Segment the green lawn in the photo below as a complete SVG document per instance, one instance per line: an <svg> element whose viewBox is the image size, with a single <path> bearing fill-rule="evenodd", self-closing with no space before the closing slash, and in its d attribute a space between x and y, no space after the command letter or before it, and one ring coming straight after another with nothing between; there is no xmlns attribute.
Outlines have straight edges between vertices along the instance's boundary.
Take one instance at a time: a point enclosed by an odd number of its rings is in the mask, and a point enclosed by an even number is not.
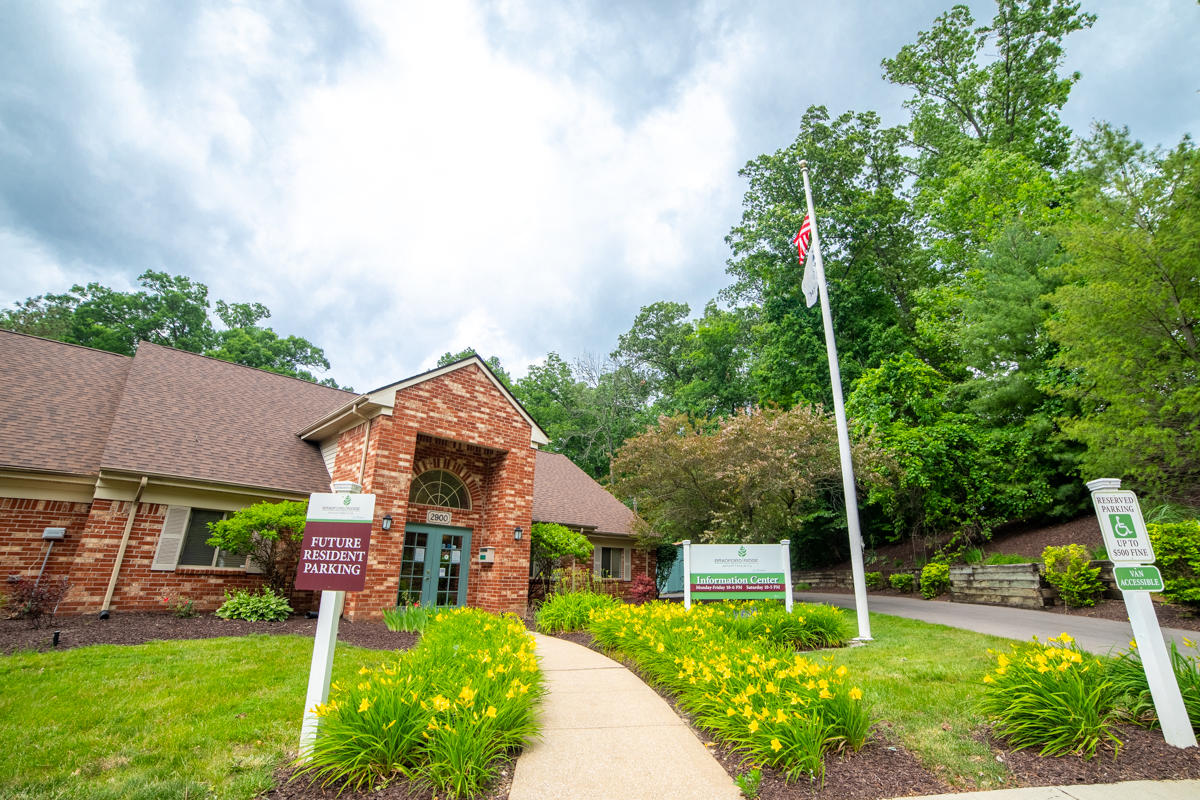
<svg viewBox="0 0 1200 800"><path fill-rule="evenodd" d="M311 637L265 636L151 643L137 646L99 646L44 653L20 653L0 659L0 796L14 800L57 798L181 798L249 798L272 785L272 770L296 752L313 643ZM388 654L339 644L333 680L349 680L361 666L379 664Z"/></svg>
<svg viewBox="0 0 1200 800"><path fill-rule="evenodd" d="M310 637L254 636L241 638L162 642L130 647L102 646L0 657L0 796L17 800L49 798L250 798L271 785L273 770L295 753L312 645ZM888 722L893 736L947 782L960 787L992 788L1004 782L1006 770L971 734L983 721L975 709L990 664L986 649L1009 647L1006 640L890 616L872 614L872 628L877 640L867 646L831 651L836 663L845 664L864 693L875 719ZM334 680L352 679L359 667L381 663L388 654L341 645L337 651Z"/></svg>
<svg viewBox="0 0 1200 800"><path fill-rule="evenodd" d="M972 738L972 730L980 726L984 720L975 708L983 687L982 678L994 664L986 653L988 648L1008 651L1010 640L908 619L871 613L871 631L876 640L865 646L832 651L836 663L846 665L869 701L873 719L890 724L890 734L944 780L957 787L998 788L1008 773L1003 764L996 762L988 747Z"/></svg>

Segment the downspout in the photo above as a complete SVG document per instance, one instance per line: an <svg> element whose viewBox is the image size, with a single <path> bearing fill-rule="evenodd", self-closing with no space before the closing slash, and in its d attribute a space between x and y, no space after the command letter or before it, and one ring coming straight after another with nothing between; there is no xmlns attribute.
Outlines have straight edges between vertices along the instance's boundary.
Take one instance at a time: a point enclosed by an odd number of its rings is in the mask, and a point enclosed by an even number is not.
<svg viewBox="0 0 1200 800"><path fill-rule="evenodd" d="M108 619L110 615L110 606L125 553L141 498L148 482L148 476L143 476L132 500L124 530L100 614L100 619Z"/></svg>
<svg viewBox="0 0 1200 800"><path fill-rule="evenodd" d="M365 468L368 454L369 438L371 426L371 418L367 418L359 412L357 404L351 407L351 412L363 420L365 426L363 451L360 463L360 468L357 482L362 487L365 475Z"/></svg>

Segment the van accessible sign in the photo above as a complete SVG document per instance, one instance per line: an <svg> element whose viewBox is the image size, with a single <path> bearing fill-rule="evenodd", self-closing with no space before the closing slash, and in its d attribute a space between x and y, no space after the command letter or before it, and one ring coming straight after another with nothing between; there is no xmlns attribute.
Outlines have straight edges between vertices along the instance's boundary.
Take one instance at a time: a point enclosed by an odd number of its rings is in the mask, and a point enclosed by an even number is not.
<svg viewBox="0 0 1200 800"><path fill-rule="evenodd" d="M685 605L690 607L691 600L757 599L783 599L791 609L791 583L789 543L772 544L694 545L686 540L683 544L685 568Z"/></svg>
<svg viewBox="0 0 1200 800"><path fill-rule="evenodd" d="M367 558L374 512L375 496L369 494L319 493L310 495L305 531L294 588L305 590L361 591L364 587Z"/></svg>

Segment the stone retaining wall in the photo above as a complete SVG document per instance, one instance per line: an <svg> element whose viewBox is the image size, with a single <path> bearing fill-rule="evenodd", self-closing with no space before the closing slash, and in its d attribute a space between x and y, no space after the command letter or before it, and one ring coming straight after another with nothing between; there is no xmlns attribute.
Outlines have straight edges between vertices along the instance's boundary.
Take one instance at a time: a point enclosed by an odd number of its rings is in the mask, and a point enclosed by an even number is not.
<svg viewBox="0 0 1200 800"><path fill-rule="evenodd" d="M949 599L954 602L1002 605L1030 608L1040 608L1060 603L1058 592L1046 582L1040 571L1040 563L1029 564L956 566L950 567L950 582ZM814 589L853 589L852 572L847 570L794 571L792 584L807 583ZM1093 561L1091 565L1101 567L1100 579L1105 585L1104 597L1119 597L1113 574L1113 564L1109 561ZM883 571L885 586L891 571ZM919 570L917 578L914 594L919 592Z"/></svg>

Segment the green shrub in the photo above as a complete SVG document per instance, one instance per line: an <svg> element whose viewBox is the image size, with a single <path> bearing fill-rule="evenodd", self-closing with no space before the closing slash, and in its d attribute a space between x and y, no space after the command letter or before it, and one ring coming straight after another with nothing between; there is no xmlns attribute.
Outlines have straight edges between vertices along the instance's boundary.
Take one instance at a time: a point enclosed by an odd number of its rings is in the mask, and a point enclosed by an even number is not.
<svg viewBox="0 0 1200 800"><path fill-rule="evenodd" d="M993 553L986 558L983 563L986 565L997 565L1020 564L1034 563L1035 559L1015 554L1001 553Z"/></svg>
<svg viewBox="0 0 1200 800"><path fill-rule="evenodd" d="M1200 606L1200 520L1159 524L1148 524L1147 528L1158 566L1162 573L1164 584L1164 597L1171 602Z"/></svg>
<svg viewBox="0 0 1200 800"><path fill-rule="evenodd" d="M1072 608L1095 606L1096 597L1104 591L1104 584L1099 580L1100 567L1090 567L1090 552L1081 544L1069 544L1061 547L1049 546L1043 550L1042 559L1045 565L1045 577L1050 584L1055 587L1066 604Z"/></svg>
<svg viewBox="0 0 1200 800"><path fill-rule="evenodd" d="M1111 678L1125 697L1124 703L1129 717L1136 722L1153 728L1159 725L1143 665L1136 648L1132 648L1117 657L1110 665ZM1200 734L1200 650L1194 642L1184 639L1185 646L1193 652L1192 656L1179 651L1174 639L1168 639L1172 668L1179 686L1189 720L1194 731Z"/></svg>
<svg viewBox="0 0 1200 800"><path fill-rule="evenodd" d="M920 592L925 599L932 599L948 591L950 583L949 574L949 565L942 563L932 562L923 567L920 578Z"/></svg>
<svg viewBox="0 0 1200 800"><path fill-rule="evenodd" d="M295 775L341 791L378 788L399 775L433 788L435 795L456 797L479 796L495 778L497 760L518 748L537 733L536 704L544 691L532 640L521 621L511 614L500 617L470 607L439 612L431 618L419 645L374 670L364 667L353 685L332 684L329 702L317 708L320 724L310 760L300 765Z"/></svg>
<svg viewBox="0 0 1200 800"><path fill-rule="evenodd" d="M963 562L968 565L974 565L982 563L984 558L984 553L982 549L978 547L970 547L963 551L962 556Z"/></svg>
<svg viewBox="0 0 1200 800"><path fill-rule="evenodd" d="M738 638L746 640L759 639L797 649L813 649L843 646L848 637L844 610L835 607L819 604L795 604L789 614L784 603L776 600L746 600L707 604L710 623Z"/></svg>
<svg viewBox="0 0 1200 800"><path fill-rule="evenodd" d="M884 581L882 572L875 571L864 573L865 584L867 588L876 590L884 588Z"/></svg>
<svg viewBox="0 0 1200 800"><path fill-rule="evenodd" d="M430 619L438 613L438 609L430 608L417 604L407 604L383 611L383 618L386 626L390 631L423 633L427 626Z"/></svg>
<svg viewBox="0 0 1200 800"><path fill-rule="evenodd" d="M292 609L286 598L265 585L257 594L241 588L230 595L228 589L225 593L225 601L215 613L223 619L237 619L249 621L280 621L286 619L292 613Z"/></svg>
<svg viewBox="0 0 1200 800"><path fill-rule="evenodd" d="M1032 643L1013 644L1011 654L997 653L997 668L984 677L985 688L981 704L982 711L993 720L995 732L1018 749L1038 747L1042 756L1075 753L1090 759L1102 743L1109 740L1118 751L1122 743L1112 730L1118 718L1122 691L1107 675L1102 662L1081 652L1071 637L1064 633L1042 645L1035 637Z"/></svg>
<svg viewBox="0 0 1200 800"><path fill-rule="evenodd" d="M572 632L582 630L586 627L590 615L593 611L619 605L618 601L609 595L590 592L576 592L550 595L538 610L535 617L538 630L544 633Z"/></svg>
<svg viewBox="0 0 1200 800"><path fill-rule="evenodd" d="M897 591L908 593L912 593L914 586L914 576L910 573L894 573L888 577L891 588Z"/></svg>

